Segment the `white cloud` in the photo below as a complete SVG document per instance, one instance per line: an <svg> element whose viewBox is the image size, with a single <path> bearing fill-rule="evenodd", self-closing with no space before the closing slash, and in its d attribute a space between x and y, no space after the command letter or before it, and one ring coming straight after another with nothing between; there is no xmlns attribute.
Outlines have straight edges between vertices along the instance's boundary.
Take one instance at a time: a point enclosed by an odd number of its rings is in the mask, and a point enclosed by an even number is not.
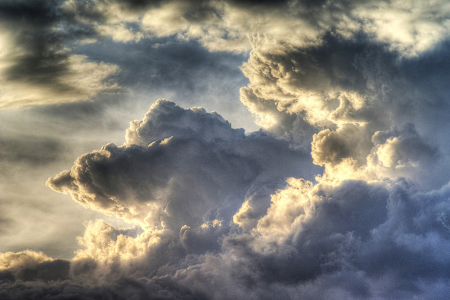
<svg viewBox="0 0 450 300"><path fill-rule="evenodd" d="M305 151L288 149L287 143L262 133L256 133L246 136L242 129L232 129L230 124L216 113L206 113L203 108L183 109L168 101L158 100L150 109L143 121L132 121L127 131L126 142L121 146L110 144L104 146L101 150L92 152L79 157L72 169L61 173L48 181L49 186L59 192L69 193L75 201L88 208L136 222L145 227L179 230L183 225L199 226L206 221L223 220L227 223L241 203L242 199L249 188L259 186L295 174L313 177L315 168L307 165L310 159Z"/></svg>
<svg viewBox="0 0 450 300"><path fill-rule="evenodd" d="M450 22L448 19L450 15L450 5L445 1L416 2L414 1L397 1L378 2L371 3L368 5L362 5L355 10L352 15L362 22L364 31L374 36L377 41L387 44L390 50L397 51L406 56L415 56L431 49L447 38L450 27Z"/></svg>
<svg viewBox="0 0 450 300"><path fill-rule="evenodd" d="M313 176L318 169L307 169L311 162L304 152L290 149L289 144L262 132L245 135L243 131L234 129L216 113L207 113L202 108L184 109L164 100L157 100L142 121L132 121L127 132L126 141L122 146L108 145L99 150L81 156L70 171L66 171L49 180L49 184L55 191L66 191L82 205L138 223L143 228L117 229L100 220L88 223L85 233L79 240L82 247L70 262L54 260L42 254L2 254L6 262L0 275L3 285L3 293L10 293L17 279L24 279L26 288L16 291L19 297L51 287L54 295L89 297L103 295L113 295L120 299L140 295L178 299L201 296L208 298L226 299L230 297L257 299L274 298L295 299L299 293L318 299L342 295L350 299L371 298L388 299L395 292L401 300L417 295L439 294L446 288L436 283L447 276L449 252L442 250L442 245L447 245L450 211L448 186L429 192L419 192L415 186L405 180L380 181L370 184L365 181L340 180L329 184L324 180L315 184L300 177ZM417 153L425 151L433 159L435 152L424 143L412 125L367 135L372 147L352 147L333 156L319 155L313 158L327 165L342 164L342 158L370 152L376 156L384 144L396 148L395 153L419 160L426 156ZM334 131L324 130L323 137L348 142L367 132L363 125L348 123ZM334 146L325 142L316 146L321 149L330 148L326 153L333 153ZM420 282L433 282L434 291L426 290ZM48 275L55 267L61 272ZM294 174L285 185L283 179Z"/></svg>

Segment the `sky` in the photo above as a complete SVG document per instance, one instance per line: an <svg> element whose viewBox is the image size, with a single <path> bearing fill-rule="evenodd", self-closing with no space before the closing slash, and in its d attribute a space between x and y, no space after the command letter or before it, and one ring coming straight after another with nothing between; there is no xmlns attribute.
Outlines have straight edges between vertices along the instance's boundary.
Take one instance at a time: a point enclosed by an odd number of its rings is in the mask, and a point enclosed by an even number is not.
<svg viewBox="0 0 450 300"><path fill-rule="evenodd" d="M450 292L450 108L450 2L443 0L412 1L284 0L277 1L225 0L2 0L0 6L0 299L218 299L447 299Z"/></svg>

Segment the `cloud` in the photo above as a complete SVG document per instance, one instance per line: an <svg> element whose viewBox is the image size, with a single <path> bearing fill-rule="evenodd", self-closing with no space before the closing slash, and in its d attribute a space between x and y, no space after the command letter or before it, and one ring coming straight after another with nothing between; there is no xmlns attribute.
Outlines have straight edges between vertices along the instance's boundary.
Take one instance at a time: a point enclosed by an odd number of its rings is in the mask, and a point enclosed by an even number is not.
<svg viewBox="0 0 450 300"><path fill-rule="evenodd" d="M38 280L43 281L47 281L62 280L67 278L69 269L69 261L59 260L54 260L40 252L39 253L31 251L25 251L16 253L10 252L0 254L0 272L6 272L2 274L8 279L27 281L34 281Z"/></svg>
<svg viewBox="0 0 450 300"><path fill-rule="evenodd" d="M375 37L377 41L387 44L390 50L398 51L407 56L414 56L424 51L430 50L441 41L447 38L450 24L447 19L450 12L448 5L445 1L434 1L433 5L429 6L421 3L418 7L411 1L404 2L398 1L391 1L380 4L375 3L358 7L352 14L362 21L364 30Z"/></svg>
<svg viewBox="0 0 450 300"><path fill-rule="evenodd" d="M274 298L295 299L301 294L308 298L324 299L334 296L341 296L351 299L390 299L394 294L397 299L408 299L415 296L424 298L445 293L447 287L438 282L447 277L449 253L444 246L448 244L448 222L449 206L447 202L448 187L428 193L419 192L405 181L382 184L368 184L362 181L346 181L337 186L310 183L305 180L290 178L287 187L274 194L266 214L260 217L254 230L245 233L225 228L218 221L195 228L184 226L178 233L171 231L154 231L118 230L100 221L88 225L85 235L80 240L85 249L80 250L70 264L69 278L45 283L46 277L42 275L44 282L22 282L28 289L16 288L17 296L44 288L47 295L53 286L52 295L68 296L75 292L84 299L91 295L114 295L120 300L133 295L158 299L189 299L193 297L226 299L230 297L257 299ZM49 258L38 254L28 255L8 253L22 259L7 259L8 264L4 269L11 273L2 273L4 291L12 291L12 274L27 265L28 274L40 274L39 269L46 270Z"/></svg>
<svg viewBox="0 0 450 300"><path fill-rule="evenodd" d="M13 163L15 164L24 162L33 165L47 164L59 159L59 156L64 148L59 141L55 139L44 139L31 136L17 138L9 137L2 137L0 147L0 160L4 163Z"/></svg>
<svg viewBox="0 0 450 300"><path fill-rule="evenodd" d="M439 134L439 128L448 121L437 111L448 111L441 80L446 80L435 61L442 59L444 44L420 57L402 58L364 36L353 41L328 35L321 46L294 49L287 47L282 51L269 51L253 50L249 61L241 67L250 82L246 87L241 89L241 101L256 115L260 125L269 131L288 138L291 144L307 147L305 140L312 142L312 155L316 164L324 166L326 171L322 179L339 181L345 179L379 180L385 177L393 179L406 176L424 189L437 188L447 181L442 180L443 171L435 169L448 159L446 152L447 138ZM385 146L381 146L377 140L378 135L392 130L396 131ZM386 158L384 165L379 164L383 159L374 161L374 156ZM434 71L443 75L439 79L434 76ZM426 72L419 76L418 69ZM426 74L431 74L429 81Z"/></svg>
<svg viewBox="0 0 450 300"><path fill-rule="evenodd" d="M320 170L312 168L311 158L302 150L294 150L287 142L262 131L246 135L243 130L235 129L217 113L208 113L202 108L184 109L167 100L158 100L141 121L132 121L126 133L126 142L120 146L109 144L98 150L81 156L70 171L64 171L47 182L53 190L69 193L75 201L94 210L120 217L139 225L128 229L115 228L101 220L88 223L84 235L78 239L82 247L70 261L56 260L37 252L2 253L2 296L15 299L45 295L61 299L77 296L82 299L103 296L125 299L132 296L153 299L227 298L272 299L295 299L300 295L313 299L335 297L376 299L423 297L445 294L447 287L439 283L447 277L449 252L444 250L448 244L449 186L427 192L419 191L415 185L403 179L387 181L342 180L331 183L324 180L314 183L301 177L312 177ZM327 130L322 133L325 141L313 147L313 159L327 165L340 164L344 158L369 151L384 162L384 147L388 147L390 155L433 160L436 152L423 142L411 124L369 135L372 149L335 147L336 143L355 138L362 125L346 123L335 131ZM317 154L317 148L327 149L322 156Z"/></svg>
<svg viewBox="0 0 450 300"><path fill-rule="evenodd" d="M301 48L322 44L324 35L331 32L348 39L353 39L363 32L372 41L382 44L390 51L398 52L404 56L415 56L431 49L437 44L446 39L449 24L445 21L449 14L448 7L444 1L434 1L433 5L417 5L412 1L388 1L381 4L373 1L361 1L357 3L342 1L330 3L322 1L317 2L305 1L213 1L203 0L187 2L181 1L136 1L126 2L119 0L97 1L92 0L84 2L67 1L63 6L79 23L91 25L98 34L123 42L138 41L143 38L154 35L161 37L175 35L182 39L196 39L207 48L213 51L248 51L250 46L268 50L282 44Z"/></svg>
<svg viewBox="0 0 450 300"><path fill-rule="evenodd" d="M48 185L57 191L68 193L78 202L84 206L108 214L112 214L145 226L167 228L179 230L183 225L199 226L205 222L217 219L229 222L232 214L240 205L243 197L250 187L256 188L272 181L302 173L306 176L314 176L314 170L319 170L307 166L310 159L305 151L289 149L286 143L262 132L245 135L243 129L232 129L229 123L216 113L206 113L202 108L183 109L168 101L159 100L151 108L142 121L132 121L127 131L125 143L120 147L113 144L106 145L99 151L92 152L79 157L71 171L65 171L48 181Z"/></svg>
<svg viewBox="0 0 450 300"><path fill-rule="evenodd" d="M119 87L107 79L119 71L116 65L91 62L86 56L73 54L67 45L80 37L92 35L92 33L84 32L71 24L71 20L60 11L60 1L37 1L33 2L21 1L4 1L0 6L0 15L4 16L1 23L4 30L0 38L1 51L0 56L0 82L2 83L0 107L68 102L81 100L85 100L101 92L115 90Z"/></svg>
<svg viewBox="0 0 450 300"><path fill-rule="evenodd" d="M256 117L263 129L249 134L235 128L218 114L199 107L185 109L167 100L158 100L142 119L130 122L123 145L107 144L100 149L81 155L71 168L48 179L47 185L56 192L69 194L74 201L87 208L131 223L130 228L117 228L101 220L87 222L84 234L78 238L81 247L70 261L56 260L38 252L2 253L0 257L0 296L7 299L46 298L185 299L410 299L444 299L448 295L450 190L448 183L448 137L442 129L448 122L447 6L444 2L437 1L416 11L410 2L334 2L286 1L276 4L272 1L204 1L130 2L110 1L65 1L61 9L79 25L94 31L82 37L108 37L115 42L131 43L154 37L196 40L210 51L245 52L252 48L249 59L241 68L250 83L241 89L241 100ZM55 71L60 79L66 72Z"/></svg>
<svg viewBox="0 0 450 300"><path fill-rule="evenodd" d="M89 99L100 93L114 91L119 88L113 79L119 70L116 64L107 64L76 53L79 46L88 42L97 46L99 39L111 38L113 42L131 44L158 38L176 37L181 40L197 41L210 51L246 53L252 49L260 56L299 49L326 46L330 34L338 38L350 42L364 36L368 41L391 53L397 53L402 57L416 57L433 50L446 39L448 9L443 1L435 1L434 5L417 8L413 2L401 3L393 1L380 4L369 1L350 3L343 1L325 5L321 2L313 4L309 1L258 2L214 1L132 1L110 0L71 1L31 2L5 1L0 8L3 19L2 24L5 30L0 37L2 63L0 79L3 83L2 100L4 106L69 102ZM311 82L324 84L332 78L322 78L324 74L316 73L303 63L302 70L310 75L301 77L302 85ZM323 103L317 102L318 92L304 90L300 93L318 107L309 107L313 111L322 110ZM338 67L349 68L345 59ZM354 76L346 80L357 80L362 77ZM399 15L400 19L395 21L393 17ZM334 64L339 64L340 60L334 59Z"/></svg>
<svg viewBox="0 0 450 300"><path fill-rule="evenodd" d="M86 154L77 161L71 171L66 171L47 181L53 189L70 193L75 201L96 210L137 222L143 229L117 229L101 221L89 223L84 236L78 240L83 247L71 261L70 280L86 282L80 292L87 295L97 290L125 299L127 292L174 299L248 297L252 299L277 298L295 299L299 294L318 299L341 296L351 299L366 298L389 298L393 293L400 299L441 293L445 288L436 283L446 275L448 254L440 247L448 243L447 209L447 186L433 192L420 192L406 180L384 181L370 184L362 180L340 181L331 185L324 181L315 184L304 179L289 178L285 187L282 174L296 173L286 169L289 162L296 161L292 156L282 163L287 154L294 155L298 150L289 150L288 143L260 133L245 135L242 130L233 129L218 114L205 112L202 108L183 109L168 101L159 100L151 108L142 121L131 121L123 146L107 145L101 150ZM410 150L436 155L435 150L423 144L411 124L378 133L367 138L376 145L371 149L337 147L337 156L312 156L325 164L338 164L345 158L369 151L377 155L381 146L397 147L400 154ZM354 137L362 125L347 124L336 132L328 130L321 134L345 142ZM319 148L329 147L324 153L333 153L335 142L323 142ZM124 281L129 285L137 287L126 291L120 289ZM435 290L423 288L422 282L432 282ZM401 137L395 146L389 143Z"/></svg>

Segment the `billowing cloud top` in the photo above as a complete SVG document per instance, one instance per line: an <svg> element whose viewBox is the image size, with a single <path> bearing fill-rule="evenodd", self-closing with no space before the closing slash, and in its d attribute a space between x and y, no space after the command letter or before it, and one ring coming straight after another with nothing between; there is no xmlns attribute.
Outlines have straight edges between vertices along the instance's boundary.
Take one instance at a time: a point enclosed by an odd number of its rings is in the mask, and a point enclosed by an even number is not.
<svg viewBox="0 0 450 300"><path fill-rule="evenodd" d="M71 0L40 3L6 1L0 6L5 32L0 34L2 46L0 72L2 106L84 100L105 92L125 88L112 80L120 69L113 62L77 53L75 45L99 43L101 39L131 46L146 41L172 39L195 41L210 52L248 53L248 61L240 66L249 83L240 89L240 101L253 114L261 130L251 133L235 128L217 113L198 107L186 109L166 100L157 100L141 120L131 121L122 146L110 143L97 150L81 155L71 168L48 179L47 185L56 192L64 193L84 207L117 218L131 225L127 228L116 228L102 220L88 222L84 235L78 238L81 247L70 261L54 259L39 252L29 251L0 253L0 298L11 299L93 299L446 299L449 291L450 241L449 137L445 130L449 125L449 4L445 1L418 2L408 1L174 1Z"/></svg>
<svg viewBox="0 0 450 300"><path fill-rule="evenodd" d="M196 108L185 110L166 100L158 100L150 109L143 121L132 121L127 131L125 143L119 147L113 144L106 145L100 150L81 156L70 171L65 171L48 181L49 186L56 191L70 193L75 200L86 207L118 216L130 221L135 221L145 227L180 229L183 225L196 226L216 220L229 224L232 215L241 204L242 200L250 189L257 191L266 185L281 180L286 176L297 176L311 174L310 158L307 152L289 149L287 142L278 140L266 133L258 132L245 136L243 129L235 129L219 115L215 113L206 113L204 109Z"/></svg>

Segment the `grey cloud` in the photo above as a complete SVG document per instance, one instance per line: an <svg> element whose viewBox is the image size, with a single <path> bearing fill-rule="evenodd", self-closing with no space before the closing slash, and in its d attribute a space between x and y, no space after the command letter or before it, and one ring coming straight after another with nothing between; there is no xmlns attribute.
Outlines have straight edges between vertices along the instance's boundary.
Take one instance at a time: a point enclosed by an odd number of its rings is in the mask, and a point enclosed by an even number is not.
<svg viewBox="0 0 450 300"><path fill-rule="evenodd" d="M367 103L352 112L354 121L382 122L387 118L376 111L380 106L379 101L384 99L383 94L377 94L383 91L372 74L387 73L378 63L389 65L386 61L393 61L393 55L384 51L382 47L368 43L364 37L354 41L329 35L324 38L324 43L318 46L294 50L287 50L275 54L258 51L253 51L248 62L243 65L243 71L250 81L248 87L260 100L275 101L279 110L299 114L313 125L332 126L334 122L329 123L330 114L336 110L333 118L338 118L343 113L337 110L341 101L337 98L341 92L356 93L366 98ZM248 99L250 106L252 99ZM382 96L381 100L376 98Z"/></svg>
<svg viewBox="0 0 450 300"><path fill-rule="evenodd" d="M429 145L419 136L412 123L408 123L403 125L400 129L395 128L390 131L381 131L374 134L372 140L374 144L378 149L377 153L378 159L381 159L381 163L389 167L407 166L411 164L419 163L428 167L433 166L433 163L437 161L440 155L437 149ZM384 162L382 157L385 149L389 154L389 158Z"/></svg>
<svg viewBox="0 0 450 300"><path fill-rule="evenodd" d="M259 281L295 283L299 291L307 292L308 286L312 280L320 285L321 280L327 278L329 285L326 291L315 291L313 298L335 289L350 292L349 298L356 299L362 296L368 299L379 297L388 298L394 293L401 299L417 295L425 295L429 292L421 283L446 278L449 266L446 262L448 257L447 251L442 251L442 245L448 245L447 214L446 187L440 191L427 194L419 193L410 185L400 182L387 189L382 186L370 186L363 182L353 182L349 181L336 188L326 187L317 191L322 199L314 204L313 217L301 222L295 222L288 239L270 252L260 252L258 237L231 235L225 239L225 246L237 260L235 268L254 265L253 274ZM351 285L345 287L338 281L332 284L334 276L344 276L346 281L357 280L360 290ZM389 278L391 284L383 284L384 277ZM278 225L267 224L268 229ZM365 274L362 278L359 274ZM442 213L437 212L442 209Z"/></svg>
<svg viewBox="0 0 450 300"><path fill-rule="evenodd" d="M364 173L365 178L372 177L375 172L380 178L406 177L414 180L425 189L436 188L445 183L446 172L438 166L447 160L448 138L442 129L449 119L445 117L449 110L445 100L446 86L444 50L449 45L445 41L422 55L414 57L401 57L362 33L358 37L347 39L331 34L324 36L324 43L314 47L302 48L285 47L276 52L254 49L250 58L241 68L250 81L247 87L241 89L241 102L257 115L257 119L262 127L281 136L288 137L296 144L301 144L302 139L294 139L300 136L310 137L314 135L312 154L317 164L325 165L327 176L338 178L358 178L362 173L352 172L345 174L346 166L335 167L346 159L348 167L361 170L367 163L376 165L383 160L371 161L377 151L387 154L384 166L392 171L371 169L372 174ZM372 136L378 132L386 132L395 127L401 128L408 123L413 123L416 137L412 138L408 130L401 130L397 139L393 137L384 147L372 141Z"/></svg>
<svg viewBox="0 0 450 300"><path fill-rule="evenodd" d="M309 159L306 153L289 149L286 143L263 133L254 133L245 137L243 129L234 129L216 113L210 114L199 108L187 110L181 108L170 102L160 100L152 106L143 121L134 121L128 130L126 144L118 147L112 144L106 145L101 150L86 154L80 157L71 171L65 171L47 182L56 191L70 193L74 199L84 206L107 213L143 222L150 211L148 204L155 203L158 213L145 221L157 226L162 221L167 222L167 226L179 228L184 225L199 226L206 220L223 219L226 224L241 204L247 189L252 186L291 176L296 176L302 173L306 176L314 176L314 168L306 167Z"/></svg>
<svg viewBox="0 0 450 300"><path fill-rule="evenodd" d="M225 246L237 260L234 266L237 283L246 274L250 275L247 287L251 290L259 288L253 284L266 280L266 286L273 286L274 282L285 282L287 290L292 289L291 298L295 300L299 294L304 295L308 299L326 299L331 296L358 299L362 297L366 299L388 299L394 295L399 299L406 299L415 296L427 298L430 293L440 294L439 290L433 291L423 286L420 282L433 282L444 278L449 266L445 262L441 246L448 244L448 233L438 233L444 228L436 218L440 216L435 209L440 209L445 189L434 195L418 193L400 182L389 189L379 186L370 186L363 182L346 182L341 187L319 190L319 194L324 198L314 207L314 217L299 227L293 227L292 237L273 252L263 253L257 251L258 243L243 236L229 236L226 240Z"/></svg>
<svg viewBox="0 0 450 300"><path fill-rule="evenodd" d="M182 227L179 235L166 232L159 235L162 239L158 244L147 249L144 257L121 262L114 260L108 263L87 258L71 261L71 280L86 282L77 286L68 282L53 283L61 297L75 290L81 298L101 294L124 299L132 295L142 298L159 299L208 299L212 298L227 299L231 295L236 298L263 299L295 299L300 295L314 299L325 299L332 296L353 299L388 299L394 295L399 299L441 294L446 288L435 283L448 276L448 251L443 250L449 242L449 218L448 187L429 193L418 192L414 186L403 180L386 184L368 184L362 181L346 181L337 186L313 185L302 191L288 186L271 204L266 216L262 216L256 229L249 233L242 233L226 226ZM103 231L94 230L88 239L95 243L103 243L103 232L112 240L105 240L105 247L122 236L134 236L132 232L114 229L99 223ZM51 286L29 282L18 288L18 295L23 295L26 285L29 294L33 290L45 287L47 295ZM12 291L11 273L3 272L5 291ZM277 205L298 213L293 215L273 214ZM288 231L282 236L276 234L277 228L287 223ZM434 290L427 289L421 282L430 282ZM281 241L272 241L272 230ZM91 278L105 278L94 283ZM291 197L292 203L283 203L277 201L287 201ZM96 252L102 248L93 248ZM108 248L101 250L109 252Z"/></svg>
<svg viewBox="0 0 450 300"><path fill-rule="evenodd" d="M137 88L157 89L163 86L167 89L182 89L186 92L196 88L204 92L207 88L203 78L225 76L220 79L222 84L232 81L234 77L243 78L237 67L247 56L227 53L210 53L194 41L178 41L172 38L155 38L151 39L145 39L135 44L120 44L106 40L100 44L88 44L79 46L77 50L95 60L118 64L122 72L116 76L120 84ZM131 50L133 55L123 55Z"/></svg>
<svg viewBox="0 0 450 300"><path fill-rule="evenodd" d="M307 298L325 299L331 297L386 299L393 295L400 299L407 299L413 296L439 295L446 288L436 285L433 291L425 289L421 282L435 283L448 275L448 254L441 246L448 244L448 188L426 193L418 191L415 186L404 180L372 184L361 181L344 181L333 186L322 183L314 185L298 179L291 179L283 190L282 178L300 175L302 156L289 148L289 144L262 132L245 135L242 130L234 129L217 114L206 113L203 109L183 109L168 101L159 100L151 108L142 121L131 121L124 146L107 145L101 150L81 156L71 171L66 171L48 181L54 190L70 192L75 201L97 210L155 225L163 221L158 244L142 247L143 255L121 260L115 245L130 243L129 249L150 243L152 234L146 231L132 237L130 232L117 230L103 223L99 223L87 231L81 242L86 248L71 264L71 277L84 281L94 277L103 278L94 285L83 286L82 290L86 295L95 290L124 299L131 293L147 297L182 299L209 298L296 299L300 293ZM401 127L366 135L364 150L349 146L336 158L320 158L328 163L336 163L344 157L356 157L353 151L366 153L375 145L383 145L393 138L400 138L404 143L403 151L422 151L434 161L437 151L425 143L410 123ZM331 135L336 134L344 143L357 138L361 125L345 124L335 132L325 131ZM165 209L147 210L148 203L162 204ZM124 280L133 287L128 290L120 290ZM104 255L97 254L103 244ZM287 167L296 161L298 165ZM414 158L414 152L407 157Z"/></svg>
<svg viewBox="0 0 450 300"><path fill-rule="evenodd" d="M16 30L16 34L21 36L15 41L26 48L29 52L15 60L15 64L6 70L7 80L13 80L22 79L36 81L36 83L49 84L52 78L56 77L67 71L65 60L68 56L63 50L63 37L50 29L57 22L62 20L58 12L58 6L62 1L3 1L0 6L0 13L2 17L2 25L7 28ZM39 25L39 29L35 28Z"/></svg>
<svg viewBox="0 0 450 300"><path fill-rule="evenodd" d="M235 254L239 261L254 260L251 265L260 266L262 279L272 282L278 282L295 283L312 280L322 274L333 273L345 267L347 253L339 253L339 251L344 250L350 234L352 238L350 242L362 240L367 241L371 240L371 230L384 223L387 217L386 205L387 193L382 187L370 186L362 182L346 182L340 187L331 189L327 188L317 191L320 201L313 204L313 215L309 220L306 216L304 221L300 221L302 213L295 217L299 219L290 225L292 231L286 234L287 240L266 253L258 252L258 237L246 238L242 236L230 236L226 241L225 245L233 251L240 251ZM258 230L276 228L278 224L272 224L275 220L268 219L259 224Z"/></svg>
<svg viewBox="0 0 450 300"><path fill-rule="evenodd" d="M0 15L2 16L2 20L7 20L17 22L19 20L25 24L29 23L31 28L31 24L36 25L43 25L43 26L51 24L59 19L57 8L57 6L62 2L58 0L44 1L36 1L32 2L19 0L20 1L16 1L7 0L0 3Z"/></svg>
<svg viewBox="0 0 450 300"><path fill-rule="evenodd" d="M0 263L3 270L7 267L7 271L3 271L4 277L10 281L12 277L14 281L42 281L46 282L53 281L58 281L67 279L70 266L70 262L66 260L53 260L43 254L30 251L25 251L18 253L3 253L0 257Z"/></svg>
<svg viewBox="0 0 450 300"><path fill-rule="evenodd" d="M293 147L299 147L305 149L310 149L310 145L312 141L312 137L318 130L306 121L303 114L294 114L282 111L277 108L277 101L260 98L248 87L244 87L240 89L240 100L256 118L256 123L266 130L285 140L290 142Z"/></svg>
<svg viewBox="0 0 450 300"><path fill-rule="evenodd" d="M65 280L68 276L69 266L69 261L61 260L55 260L48 262L43 262L37 265L35 269L31 269L27 268L19 271L15 277L15 280L32 281L40 280L45 281Z"/></svg>
<svg viewBox="0 0 450 300"><path fill-rule="evenodd" d="M81 155L72 168L49 179L48 184L55 191L69 193L75 201L89 208L139 223L144 229L119 230L101 221L88 223L84 236L79 238L82 247L70 263L44 257L18 266L0 265L0 297L7 299L90 299L94 298L119 299L245 299L447 299L449 288L450 189L448 185L432 190L425 182L439 180L437 187L448 181L448 173L433 171L447 166L448 137L444 128L448 123L446 41L437 47L401 44L391 35L381 35L383 26L377 22L398 9L396 2L387 2L383 16L373 15L369 1L357 5L343 0L328 7L308 1L290 1L274 8L272 0L256 5L246 0L239 8L258 6L259 12L289 5L298 17L309 11L311 19L328 9L332 11L324 18L310 23L330 34L314 33L314 46L274 43L272 48L257 47L242 70L251 82L241 92L241 100L259 119L265 130L246 135L242 129L235 129L217 113L208 113L200 108L184 109L168 101L158 101L141 121L131 121L124 145L107 144L102 149ZM184 19L194 24L211 16L210 2L201 1L204 6L198 12L187 4ZM340 12L360 24L353 34L345 35L336 23ZM135 8L151 9L150 1L133 1L125 9L123 1L96 1L101 4L117 4L129 13L136 13ZM312 164L312 159L330 174L329 167L336 167L336 177L318 177L316 184L309 182L321 169ZM413 41L425 31L412 25L416 32L411 36L397 28ZM162 78L177 78L176 71L162 74ZM200 61L197 51L192 51L194 66ZM345 180L345 172L362 180ZM431 28L435 28L435 23L425 14ZM414 25L417 21L414 15L409 15ZM343 164L348 160L354 169ZM344 13L347 8L355 15Z"/></svg>
<svg viewBox="0 0 450 300"><path fill-rule="evenodd" d="M4 163L25 163L33 165L39 165L51 163L60 159L60 154L64 151L64 147L58 140L50 138L44 138L33 136L23 136L15 138L7 137L0 138L0 160Z"/></svg>
<svg viewBox="0 0 450 300"><path fill-rule="evenodd" d="M304 49L288 49L275 54L254 50L248 62L243 65L243 72L251 80L248 88L259 98L255 99L249 98L243 103L251 109L259 101L275 101L279 110L300 114L304 112L306 118L315 112L315 105L321 106L317 111L322 114L320 121L329 126L325 121L369 122L381 130L413 120L421 123L421 130L427 130L434 122L427 126L421 118L426 117L429 121L431 113L439 115L438 108L447 110L447 105L443 102L445 91L445 75L441 76L435 74L443 74L445 67L443 48L447 47L446 43L434 50L419 57L399 59L397 55L388 51L381 45L372 42L362 34L358 39L348 40L328 34L321 45ZM332 93L350 92L357 93L365 99L364 106L356 108L349 106ZM317 100L311 102L309 92L317 96ZM439 122L446 120L439 118ZM260 115L265 116L262 110Z"/></svg>
<svg viewBox="0 0 450 300"><path fill-rule="evenodd" d="M94 32L82 24L78 24L60 9L64 1L3 1L0 5L1 24L4 30L1 38L4 45L3 57L10 63L3 66L0 72L0 79L3 86L2 107L73 101L83 99L109 89L118 88L106 80L118 70L114 65L96 64L97 69L93 70L94 65L88 61L86 57L74 55L68 46L72 42L93 36ZM91 86L82 85L80 84L88 76L90 80ZM91 69L89 76L81 73Z"/></svg>

